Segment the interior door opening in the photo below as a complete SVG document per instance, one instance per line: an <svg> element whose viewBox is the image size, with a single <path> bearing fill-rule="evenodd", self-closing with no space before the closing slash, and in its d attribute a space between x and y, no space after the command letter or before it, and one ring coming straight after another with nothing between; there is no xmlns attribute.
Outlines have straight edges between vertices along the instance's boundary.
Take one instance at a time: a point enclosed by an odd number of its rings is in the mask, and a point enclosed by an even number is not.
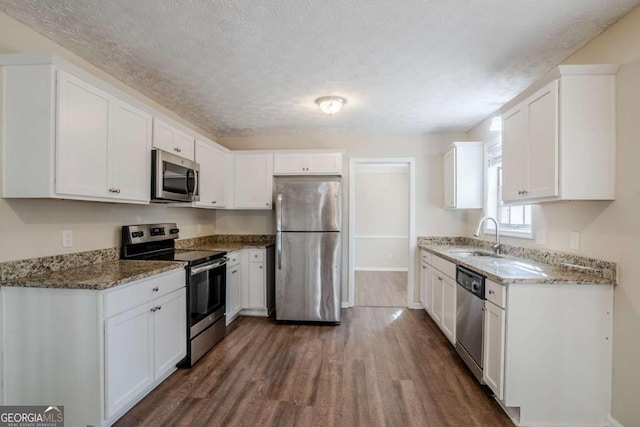
<svg viewBox="0 0 640 427"><path fill-rule="evenodd" d="M349 258L349 306L412 307L414 298L413 275L413 253L415 249L414 222L414 199L413 192L414 182L413 159L352 159L350 171L349 222L350 253Z"/></svg>

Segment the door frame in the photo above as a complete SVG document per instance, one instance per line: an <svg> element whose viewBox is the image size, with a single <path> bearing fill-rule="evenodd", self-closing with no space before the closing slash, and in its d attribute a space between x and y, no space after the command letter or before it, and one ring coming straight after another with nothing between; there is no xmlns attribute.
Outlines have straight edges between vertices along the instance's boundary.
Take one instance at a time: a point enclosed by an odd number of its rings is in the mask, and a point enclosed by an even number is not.
<svg viewBox="0 0 640 427"><path fill-rule="evenodd" d="M415 158L351 158L349 164L349 217L348 232L349 246L348 269L348 288L349 294L348 307L354 307L355 303L355 199L355 170L357 165L368 164L404 164L408 165L409 171L409 208L408 253L408 265L406 306L410 308L418 308L419 304L414 300L415 288L414 284L415 270L415 253L417 245L417 240L415 228Z"/></svg>

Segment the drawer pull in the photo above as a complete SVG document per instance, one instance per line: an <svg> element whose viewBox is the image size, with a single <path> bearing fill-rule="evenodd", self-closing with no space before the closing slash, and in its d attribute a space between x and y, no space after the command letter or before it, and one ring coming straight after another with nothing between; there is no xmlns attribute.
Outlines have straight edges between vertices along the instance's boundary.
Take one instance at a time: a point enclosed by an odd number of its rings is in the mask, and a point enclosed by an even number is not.
<svg viewBox="0 0 640 427"><path fill-rule="evenodd" d="M156 311L156 307L154 307L149 311L154 312Z"/></svg>
<svg viewBox="0 0 640 427"><path fill-rule="evenodd" d="M157 310L161 310L161 306L155 307L157 308Z"/></svg>
<svg viewBox="0 0 640 427"><path fill-rule="evenodd" d="M233 274L237 273L237 270L233 270L232 273Z"/></svg>
<svg viewBox="0 0 640 427"><path fill-rule="evenodd" d="M496 293L492 290L488 290L490 291L488 292L491 296L492 295Z"/></svg>
<svg viewBox="0 0 640 427"><path fill-rule="evenodd" d="M158 292L159 290L159 288L157 287L155 287L151 290L154 292Z"/></svg>

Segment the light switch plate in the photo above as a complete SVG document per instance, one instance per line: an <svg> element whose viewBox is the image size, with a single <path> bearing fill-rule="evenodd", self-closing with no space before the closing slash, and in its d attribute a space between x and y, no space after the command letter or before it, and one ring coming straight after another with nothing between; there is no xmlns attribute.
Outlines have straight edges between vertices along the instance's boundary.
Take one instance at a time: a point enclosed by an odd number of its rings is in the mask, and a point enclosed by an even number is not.
<svg viewBox="0 0 640 427"><path fill-rule="evenodd" d="M73 247L73 230L63 230L62 233L62 247L67 248Z"/></svg>
<svg viewBox="0 0 640 427"><path fill-rule="evenodd" d="M535 243L538 245L545 245L546 243L546 230L541 229L536 231Z"/></svg>
<svg viewBox="0 0 640 427"><path fill-rule="evenodd" d="M570 248L574 250L578 250L580 245L580 233L575 231L570 233Z"/></svg>

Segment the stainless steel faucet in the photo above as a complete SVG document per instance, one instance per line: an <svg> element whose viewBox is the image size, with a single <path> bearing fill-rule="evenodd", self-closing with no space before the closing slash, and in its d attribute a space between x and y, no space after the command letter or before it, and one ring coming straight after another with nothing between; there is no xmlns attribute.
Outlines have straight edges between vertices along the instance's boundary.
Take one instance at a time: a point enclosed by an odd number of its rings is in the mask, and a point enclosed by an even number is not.
<svg viewBox="0 0 640 427"><path fill-rule="evenodd" d="M496 254L500 254L500 230L498 221L494 217L488 216L483 216L480 220L476 230L474 234L475 237L479 237L483 223L487 220L492 220L495 224L496 235L494 244L491 245L491 247Z"/></svg>

